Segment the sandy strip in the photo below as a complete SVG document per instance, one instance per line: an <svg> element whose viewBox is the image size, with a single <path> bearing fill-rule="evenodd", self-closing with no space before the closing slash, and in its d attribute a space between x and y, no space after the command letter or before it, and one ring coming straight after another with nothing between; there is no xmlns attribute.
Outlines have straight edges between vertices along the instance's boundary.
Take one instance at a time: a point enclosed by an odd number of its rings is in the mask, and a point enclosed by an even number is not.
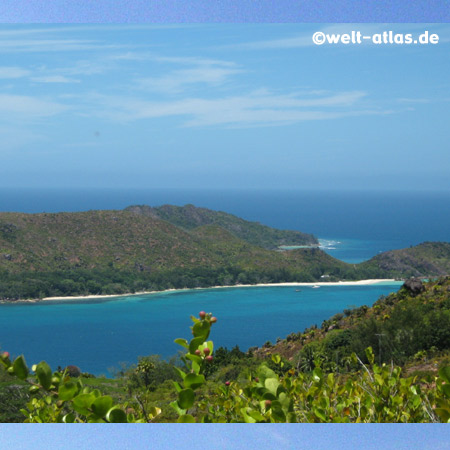
<svg viewBox="0 0 450 450"><path fill-rule="evenodd" d="M146 291L134 293L109 295L68 296L62 297L48 297L41 299L6 301L0 302L1 303L34 303L44 301L63 301L101 299L127 297L151 294L158 294L172 292L180 292L200 290L213 289L245 288L250 287L290 287L313 286L353 286L370 285L387 282L394 282L399 281L394 279L366 279L368 280L350 281L326 282L296 282L274 283L265 283L248 285L238 284L240 285L222 286L202 287L196 288L174 289L170 289L159 291Z"/></svg>

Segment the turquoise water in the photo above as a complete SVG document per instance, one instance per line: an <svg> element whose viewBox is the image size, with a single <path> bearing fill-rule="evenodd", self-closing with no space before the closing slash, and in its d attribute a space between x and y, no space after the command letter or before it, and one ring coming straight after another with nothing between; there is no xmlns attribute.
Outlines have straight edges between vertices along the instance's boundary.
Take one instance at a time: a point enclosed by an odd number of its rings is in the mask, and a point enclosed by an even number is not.
<svg viewBox="0 0 450 450"><path fill-rule="evenodd" d="M376 255L388 250L396 249L401 247L396 240L386 239L378 239L374 240L368 239L353 239L338 237L331 238L329 237L325 238L319 237L320 248L335 258L348 263L359 263L367 260ZM405 244L402 246L410 246Z"/></svg>
<svg viewBox="0 0 450 450"><path fill-rule="evenodd" d="M244 350L252 346L261 346L268 340L275 342L278 337L284 338L291 332L303 331L307 327L317 324L346 308L372 304L381 296L397 290L401 283L386 283L370 286L328 286L317 289L310 287L259 287L192 290L116 298L104 300L53 302L33 304L0 304L0 347L14 355L24 354L29 365L46 359L52 367L75 364L83 370L96 374L107 374L108 370L122 363L131 364L136 362L138 356L156 354L168 357L175 354L179 348L172 341L178 337L189 338L190 315L205 310L214 314L218 319L211 336L216 345L231 348L237 344Z"/></svg>

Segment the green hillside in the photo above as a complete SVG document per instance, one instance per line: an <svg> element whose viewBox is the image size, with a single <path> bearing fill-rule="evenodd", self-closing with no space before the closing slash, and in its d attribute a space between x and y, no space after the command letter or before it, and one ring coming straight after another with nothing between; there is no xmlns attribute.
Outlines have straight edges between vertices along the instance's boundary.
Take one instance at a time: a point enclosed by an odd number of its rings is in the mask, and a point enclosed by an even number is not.
<svg viewBox="0 0 450 450"><path fill-rule="evenodd" d="M362 270L370 271L372 270L385 273L390 276L395 277L422 277L431 274L435 276L450 274L450 243L446 242L425 242L414 247L403 249L390 251L379 254L368 261L359 265Z"/></svg>
<svg viewBox="0 0 450 450"><path fill-rule="evenodd" d="M228 231L235 236L251 244L269 249L275 249L283 245L311 245L318 244L317 240L313 235L304 233L298 231L282 230L269 227L256 222L251 222L227 213L198 207L190 204L182 207L170 205L165 205L158 207L152 207L145 205L134 205L125 209L137 214L164 220L186 230L191 230L201 226L210 225L216 225Z"/></svg>
<svg viewBox="0 0 450 450"><path fill-rule="evenodd" d="M279 341L276 345L263 347L257 350L256 354L262 357L277 353L282 355L302 370L309 371L318 366L328 371L345 372L352 366L350 358L352 352L358 353L366 362L364 355L366 347L372 347L378 363L393 363L401 365L408 365L410 371L425 369L432 372L436 372L436 365L423 363L435 359L439 359L439 355L447 355L450 350L450 276L423 283L417 279L408 279L399 291L379 299L372 307L362 306L358 308L345 310L324 321L320 328L314 327L289 335L286 339Z"/></svg>
<svg viewBox="0 0 450 450"><path fill-rule="evenodd" d="M36 214L0 213L0 269L5 269L11 272L34 271L38 272L73 269L106 269L129 270L141 272L179 268L187 269L200 267L215 268L238 265L244 269L303 268L307 267L311 259L320 259L325 261L325 266L341 265L338 261L330 257L320 250L284 252L272 251L251 244L240 239L230 232L216 225L201 226L189 232L166 221L126 211L91 211L76 213Z"/></svg>
<svg viewBox="0 0 450 450"><path fill-rule="evenodd" d="M192 227L175 225L150 214L137 213L135 207L127 210L45 214L0 213L0 299L17 299L67 295L114 294L172 288L207 287L217 285L252 284L260 283L329 281L416 276L437 276L450 273L450 243L426 243L415 247L381 254L362 264L347 264L332 257L316 247L287 251L271 250L243 239L234 232L215 223ZM285 232L243 221L251 226L246 230L258 230L251 237L260 236L260 242L273 242L274 236ZM182 215L188 210L195 213L196 207L174 208ZM200 217L207 210L198 208Z"/></svg>

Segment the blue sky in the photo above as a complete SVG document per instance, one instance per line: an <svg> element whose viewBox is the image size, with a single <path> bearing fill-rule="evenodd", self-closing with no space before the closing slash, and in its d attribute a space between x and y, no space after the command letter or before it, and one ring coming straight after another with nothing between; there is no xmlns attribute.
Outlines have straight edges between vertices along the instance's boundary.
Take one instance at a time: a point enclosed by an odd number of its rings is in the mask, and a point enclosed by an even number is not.
<svg viewBox="0 0 450 450"><path fill-rule="evenodd" d="M82 450L96 448L118 449L122 450L141 448L174 449L192 449L205 448L213 450L240 448L251 450L261 450L277 448L294 449L324 449L343 450L360 448L367 450L447 450L449 446L449 432L446 424L424 425L407 424L347 425L319 424L313 425L302 424L288 425L249 425L245 424L209 425L196 424L195 429L188 425L177 424L167 425L121 425L107 426L103 425L75 426L37 425L4 425L0 426L0 447L18 450L33 449L64 448L70 450Z"/></svg>
<svg viewBox="0 0 450 450"><path fill-rule="evenodd" d="M276 24L44 25L4 25L0 27L0 150L1 154L0 187L184 188L363 189L414 189L449 190L449 66L450 24L397 24ZM367 35L387 30L418 35L426 30L441 37L438 45L313 45L311 35L318 30L328 33L343 33L358 30Z"/></svg>

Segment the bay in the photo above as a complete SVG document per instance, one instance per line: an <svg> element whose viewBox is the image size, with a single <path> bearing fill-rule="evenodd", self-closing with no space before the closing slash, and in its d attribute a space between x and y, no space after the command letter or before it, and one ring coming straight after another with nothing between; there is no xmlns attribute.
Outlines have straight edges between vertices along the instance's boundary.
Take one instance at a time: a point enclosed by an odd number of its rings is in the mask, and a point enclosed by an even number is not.
<svg viewBox="0 0 450 450"><path fill-rule="evenodd" d="M320 326L322 321L347 308L373 304L380 296L397 290L401 283L394 282L360 286L324 286L313 288L309 286L293 287L255 287L191 290L91 300L50 301L31 304L0 304L0 347L14 355L24 354L28 363L33 364L45 359L53 368L74 364L86 372L108 375L108 369L119 367L121 363L128 364L136 363L138 356L158 354L166 358L177 353L178 347L173 341L177 337L190 338L190 314L196 315L201 310L213 313L218 319L212 330L211 338L217 346L233 347L237 344L243 350L285 337L290 333L301 331L314 324Z"/></svg>

